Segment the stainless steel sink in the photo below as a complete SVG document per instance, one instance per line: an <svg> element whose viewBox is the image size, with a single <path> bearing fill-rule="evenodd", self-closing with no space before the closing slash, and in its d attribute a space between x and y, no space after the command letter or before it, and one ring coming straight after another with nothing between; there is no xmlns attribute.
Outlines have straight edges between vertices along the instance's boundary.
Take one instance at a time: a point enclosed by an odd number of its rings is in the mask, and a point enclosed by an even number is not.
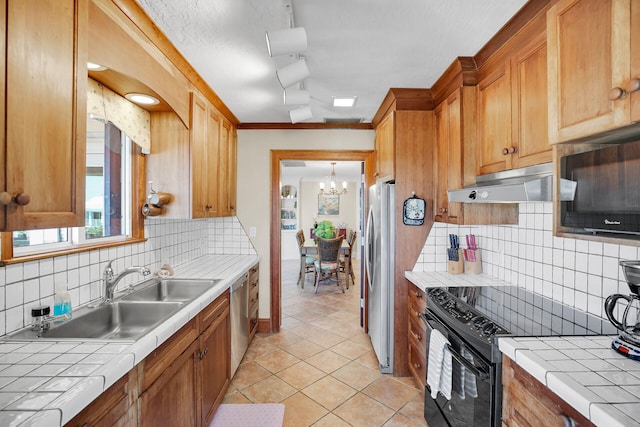
<svg viewBox="0 0 640 427"><path fill-rule="evenodd" d="M116 301L93 308L85 308L78 312L74 312L74 317L43 332L40 337L33 331L27 329L8 336L9 339L95 339L134 340L142 336L164 321L185 305L181 302L124 301Z"/></svg>
<svg viewBox="0 0 640 427"><path fill-rule="evenodd" d="M111 302L94 307L88 306L73 311L73 318L59 323L53 322L50 328L41 333L27 329L8 335L6 339L27 339L31 340L64 339L86 339L135 340L141 337L159 325L188 303L196 298L216 284L220 280L168 278L164 279L155 278L143 282L135 287L132 293L126 294Z"/></svg>
<svg viewBox="0 0 640 427"><path fill-rule="evenodd" d="M144 282L136 287L134 292L123 297L122 300L133 301L172 301L187 302L193 300L215 285L220 280L173 278L160 279L156 278Z"/></svg>

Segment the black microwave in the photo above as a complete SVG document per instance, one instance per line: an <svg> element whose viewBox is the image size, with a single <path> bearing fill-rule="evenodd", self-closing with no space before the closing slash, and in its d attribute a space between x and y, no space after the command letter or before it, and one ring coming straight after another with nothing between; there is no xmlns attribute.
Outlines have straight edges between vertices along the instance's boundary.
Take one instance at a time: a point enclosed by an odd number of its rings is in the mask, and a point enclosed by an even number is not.
<svg viewBox="0 0 640 427"><path fill-rule="evenodd" d="M604 146L594 150L561 157L561 177L577 182L574 200L561 202L561 225L589 233L616 233L632 235L640 235L640 141Z"/></svg>

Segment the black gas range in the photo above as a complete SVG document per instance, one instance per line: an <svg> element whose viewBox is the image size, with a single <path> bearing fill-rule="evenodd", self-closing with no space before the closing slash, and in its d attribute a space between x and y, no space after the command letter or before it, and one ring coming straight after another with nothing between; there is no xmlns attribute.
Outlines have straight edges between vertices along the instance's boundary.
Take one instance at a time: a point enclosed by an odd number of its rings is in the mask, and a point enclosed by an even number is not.
<svg viewBox="0 0 640 427"><path fill-rule="evenodd" d="M430 427L445 426L500 426L502 391L501 381L502 357L498 347L498 338L508 336L575 336L616 334L616 329L606 320L586 313L525 289L513 286L479 286L475 287L455 287L427 289L427 308L422 317L428 327L428 336L433 329L439 330L450 342L448 349L452 356L453 371L452 378L452 399L447 401L440 393L436 399L431 399L429 385L425 393L425 417ZM472 390L465 390L469 384L469 376L474 377Z"/></svg>

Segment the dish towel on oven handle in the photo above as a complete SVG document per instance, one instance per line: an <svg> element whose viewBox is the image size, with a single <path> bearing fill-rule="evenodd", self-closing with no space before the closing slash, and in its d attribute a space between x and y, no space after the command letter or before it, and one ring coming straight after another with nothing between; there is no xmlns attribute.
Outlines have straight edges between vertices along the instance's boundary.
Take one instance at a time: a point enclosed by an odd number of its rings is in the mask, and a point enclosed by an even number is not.
<svg viewBox="0 0 640 427"><path fill-rule="evenodd" d="M451 400L452 376L452 365L451 354L447 347L450 343L446 337L436 329L431 331L429 345L427 383L430 387L431 391L431 396L434 400L437 396L439 391L447 400Z"/></svg>
<svg viewBox="0 0 640 427"><path fill-rule="evenodd" d="M459 380L453 384L453 391L457 393L463 400L467 395L473 398L478 397L477 391L476 376L463 365L458 363L454 365L454 371L458 370L460 372L454 372L453 377ZM473 355L462 345L461 352L461 356L473 364Z"/></svg>

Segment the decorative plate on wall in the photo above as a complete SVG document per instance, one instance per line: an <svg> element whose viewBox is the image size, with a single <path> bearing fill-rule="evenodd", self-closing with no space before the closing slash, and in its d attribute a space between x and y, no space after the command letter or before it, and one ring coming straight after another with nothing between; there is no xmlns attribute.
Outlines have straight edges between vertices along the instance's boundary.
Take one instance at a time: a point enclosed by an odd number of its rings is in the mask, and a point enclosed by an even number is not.
<svg viewBox="0 0 640 427"><path fill-rule="evenodd" d="M425 210L425 200L415 196L414 192L412 197L404 201L403 208L403 223L406 225L418 226L424 224Z"/></svg>

